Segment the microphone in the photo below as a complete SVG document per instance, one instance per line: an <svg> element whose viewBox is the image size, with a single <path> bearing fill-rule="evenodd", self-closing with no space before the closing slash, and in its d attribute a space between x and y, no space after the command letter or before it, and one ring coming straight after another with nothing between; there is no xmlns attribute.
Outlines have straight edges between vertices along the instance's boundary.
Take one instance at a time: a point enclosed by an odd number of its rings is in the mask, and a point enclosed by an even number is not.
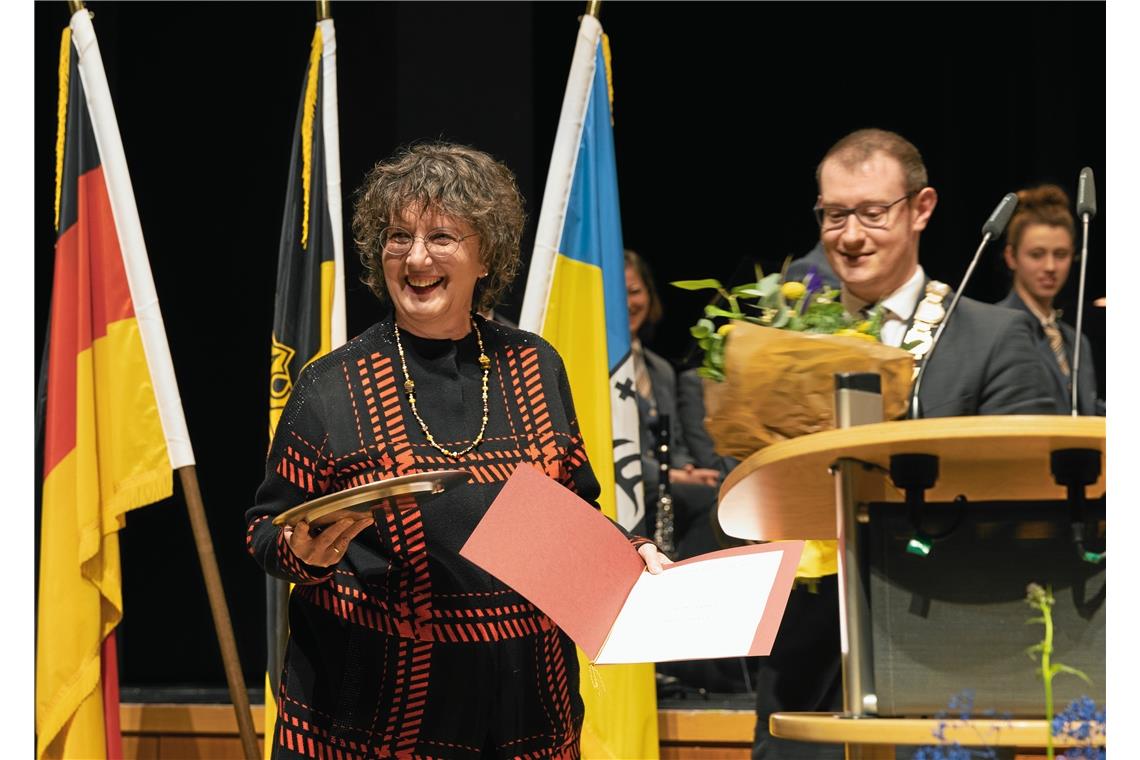
<svg viewBox="0 0 1140 760"><path fill-rule="evenodd" d="M1087 215L1090 219L1096 216L1097 210L1096 192L1094 176L1091 168L1086 167L1081 170L1079 177L1077 197L1077 214L1080 219Z"/></svg>
<svg viewBox="0 0 1140 760"><path fill-rule="evenodd" d="M982 227L983 236L988 236L983 239L983 247L989 239L999 238L1003 233L1011 218L1018 204L1017 194L1007 193L1002 199ZM970 277L968 272L966 277Z"/></svg>
<svg viewBox="0 0 1140 760"><path fill-rule="evenodd" d="M914 383L911 400L910 419L918 419L920 415L919 391L924 373L929 364L940 339L968 283L984 249L990 240L1001 236L1009 222L1018 204L1017 194L1007 193L995 208L982 227L983 237L968 267L964 276L955 292L947 311L932 339L930 348L923 359Z"/></svg>
<svg viewBox="0 0 1140 760"><path fill-rule="evenodd" d="M1087 257L1088 247L1089 225L1091 218L1095 217L1097 209L1096 192L1093 172L1090 167L1083 167L1079 176L1076 207L1078 216L1082 221L1082 244L1076 324L1076 336L1073 354L1070 390L1071 416L1079 416L1078 393L1078 386L1081 352Z"/></svg>

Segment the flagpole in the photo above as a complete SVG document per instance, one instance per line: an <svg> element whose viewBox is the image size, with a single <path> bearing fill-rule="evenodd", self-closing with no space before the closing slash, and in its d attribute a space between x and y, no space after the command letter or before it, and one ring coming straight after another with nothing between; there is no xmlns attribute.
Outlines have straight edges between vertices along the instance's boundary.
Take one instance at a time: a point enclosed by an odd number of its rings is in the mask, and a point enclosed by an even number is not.
<svg viewBox="0 0 1140 760"><path fill-rule="evenodd" d="M248 695L239 663L234 635L222 585L194 465L189 465L178 469L206 587L231 698L233 703L246 760L259 760L260 756L253 725Z"/></svg>
<svg viewBox="0 0 1140 760"><path fill-rule="evenodd" d="M317 6L316 14L318 22L331 18L330 0L316 0L316 8Z"/></svg>
<svg viewBox="0 0 1140 760"><path fill-rule="evenodd" d="M206 586L226 676L247 760L255 760L259 757L246 688L239 663L234 636L194 466L194 460L171 362L162 320L148 263L132 189L104 70L89 15L78 12L86 9L82 0L68 0L73 40L80 55L79 65L88 98L87 105L103 166L112 213L118 228L126 279L139 327L141 342L154 390L158 417L166 439L168 464L179 472L195 542Z"/></svg>
<svg viewBox="0 0 1140 760"><path fill-rule="evenodd" d="M602 0L588 0L585 13L596 18L600 18L600 9Z"/></svg>

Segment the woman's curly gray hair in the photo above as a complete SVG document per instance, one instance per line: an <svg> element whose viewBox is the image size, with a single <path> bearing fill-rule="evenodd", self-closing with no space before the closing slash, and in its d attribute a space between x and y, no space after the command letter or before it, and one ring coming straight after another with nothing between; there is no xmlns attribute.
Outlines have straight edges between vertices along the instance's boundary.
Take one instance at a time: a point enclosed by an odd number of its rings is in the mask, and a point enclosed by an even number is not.
<svg viewBox="0 0 1140 760"><path fill-rule="evenodd" d="M383 273L380 234L407 208L431 209L465 221L479 234L480 258L489 275L477 282L473 305L478 312L493 308L514 279L520 263L520 242L525 220L523 202L514 174L504 165L486 153L466 146L448 143L422 143L404 147L392 158L375 165L358 191L353 220L354 239L365 270L360 278L382 302L388 297Z"/></svg>

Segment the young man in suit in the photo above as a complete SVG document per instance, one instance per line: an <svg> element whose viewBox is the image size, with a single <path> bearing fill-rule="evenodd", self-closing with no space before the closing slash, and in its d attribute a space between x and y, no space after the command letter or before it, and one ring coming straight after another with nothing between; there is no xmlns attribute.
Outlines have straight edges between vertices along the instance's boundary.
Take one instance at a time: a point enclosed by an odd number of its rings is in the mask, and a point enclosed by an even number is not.
<svg viewBox="0 0 1140 760"><path fill-rule="evenodd" d="M1052 386L1058 405L1064 411L1070 411L1072 403L1072 361L1076 339L1076 330L1060 319L1060 311L1054 308L1054 301L1066 282L1075 259L1074 253L1076 232L1067 194L1055 184L1018 191L1018 206L1006 230L1007 244L1004 251L1004 259L1013 276L1013 284L1007 296L996 305L1027 313L1035 324L1035 336L1039 359L1054 382ZM1098 381L1091 344L1087 336L1082 336L1078 391L1078 414L1104 416L1106 406L1098 397Z"/></svg>
<svg viewBox="0 0 1140 760"><path fill-rule="evenodd" d="M938 203L937 191L930 186L919 150L899 134L877 129L863 129L845 136L827 152L817 169L818 198L815 207L824 254L841 282L841 302L851 314L879 303L884 307L883 342L895 346L916 343L912 351L921 362L953 296L946 285L928 280L919 262L919 241ZM1034 345L1034 327L1027 315L962 297L924 373L919 395L921 417L939 417L984 414L1050 414L1058 412ZM806 582L793 589L771 657L761 658L757 687L757 722L753 758L843 758L843 746L787 742L768 735L768 716L777 711L842 711L835 541L810 541L797 575Z"/></svg>

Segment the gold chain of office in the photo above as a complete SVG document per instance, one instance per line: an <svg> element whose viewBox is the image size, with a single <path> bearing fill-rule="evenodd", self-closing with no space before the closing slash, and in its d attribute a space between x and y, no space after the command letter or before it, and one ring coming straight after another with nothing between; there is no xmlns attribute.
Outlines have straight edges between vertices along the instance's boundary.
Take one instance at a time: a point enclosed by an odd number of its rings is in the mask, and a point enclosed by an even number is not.
<svg viewBox="0 0 1140 760"><path fill-rule="evenodd" d="M402 369L405 378L404 387L413 414L420 426L429 444L446 456L457 458L475 449L483 439L489 416L488 388L490 360L485 351L483 341L476 322L472 317L472 326L476 336L480 352L478 360L483 372L482 379L482 399L483 407L481 427L476 437L470 445L458 451L448 449L436 442L427 425L418 412L415 394L415 385L408 371L398 325L394 322L396 342Z"/></svg>

